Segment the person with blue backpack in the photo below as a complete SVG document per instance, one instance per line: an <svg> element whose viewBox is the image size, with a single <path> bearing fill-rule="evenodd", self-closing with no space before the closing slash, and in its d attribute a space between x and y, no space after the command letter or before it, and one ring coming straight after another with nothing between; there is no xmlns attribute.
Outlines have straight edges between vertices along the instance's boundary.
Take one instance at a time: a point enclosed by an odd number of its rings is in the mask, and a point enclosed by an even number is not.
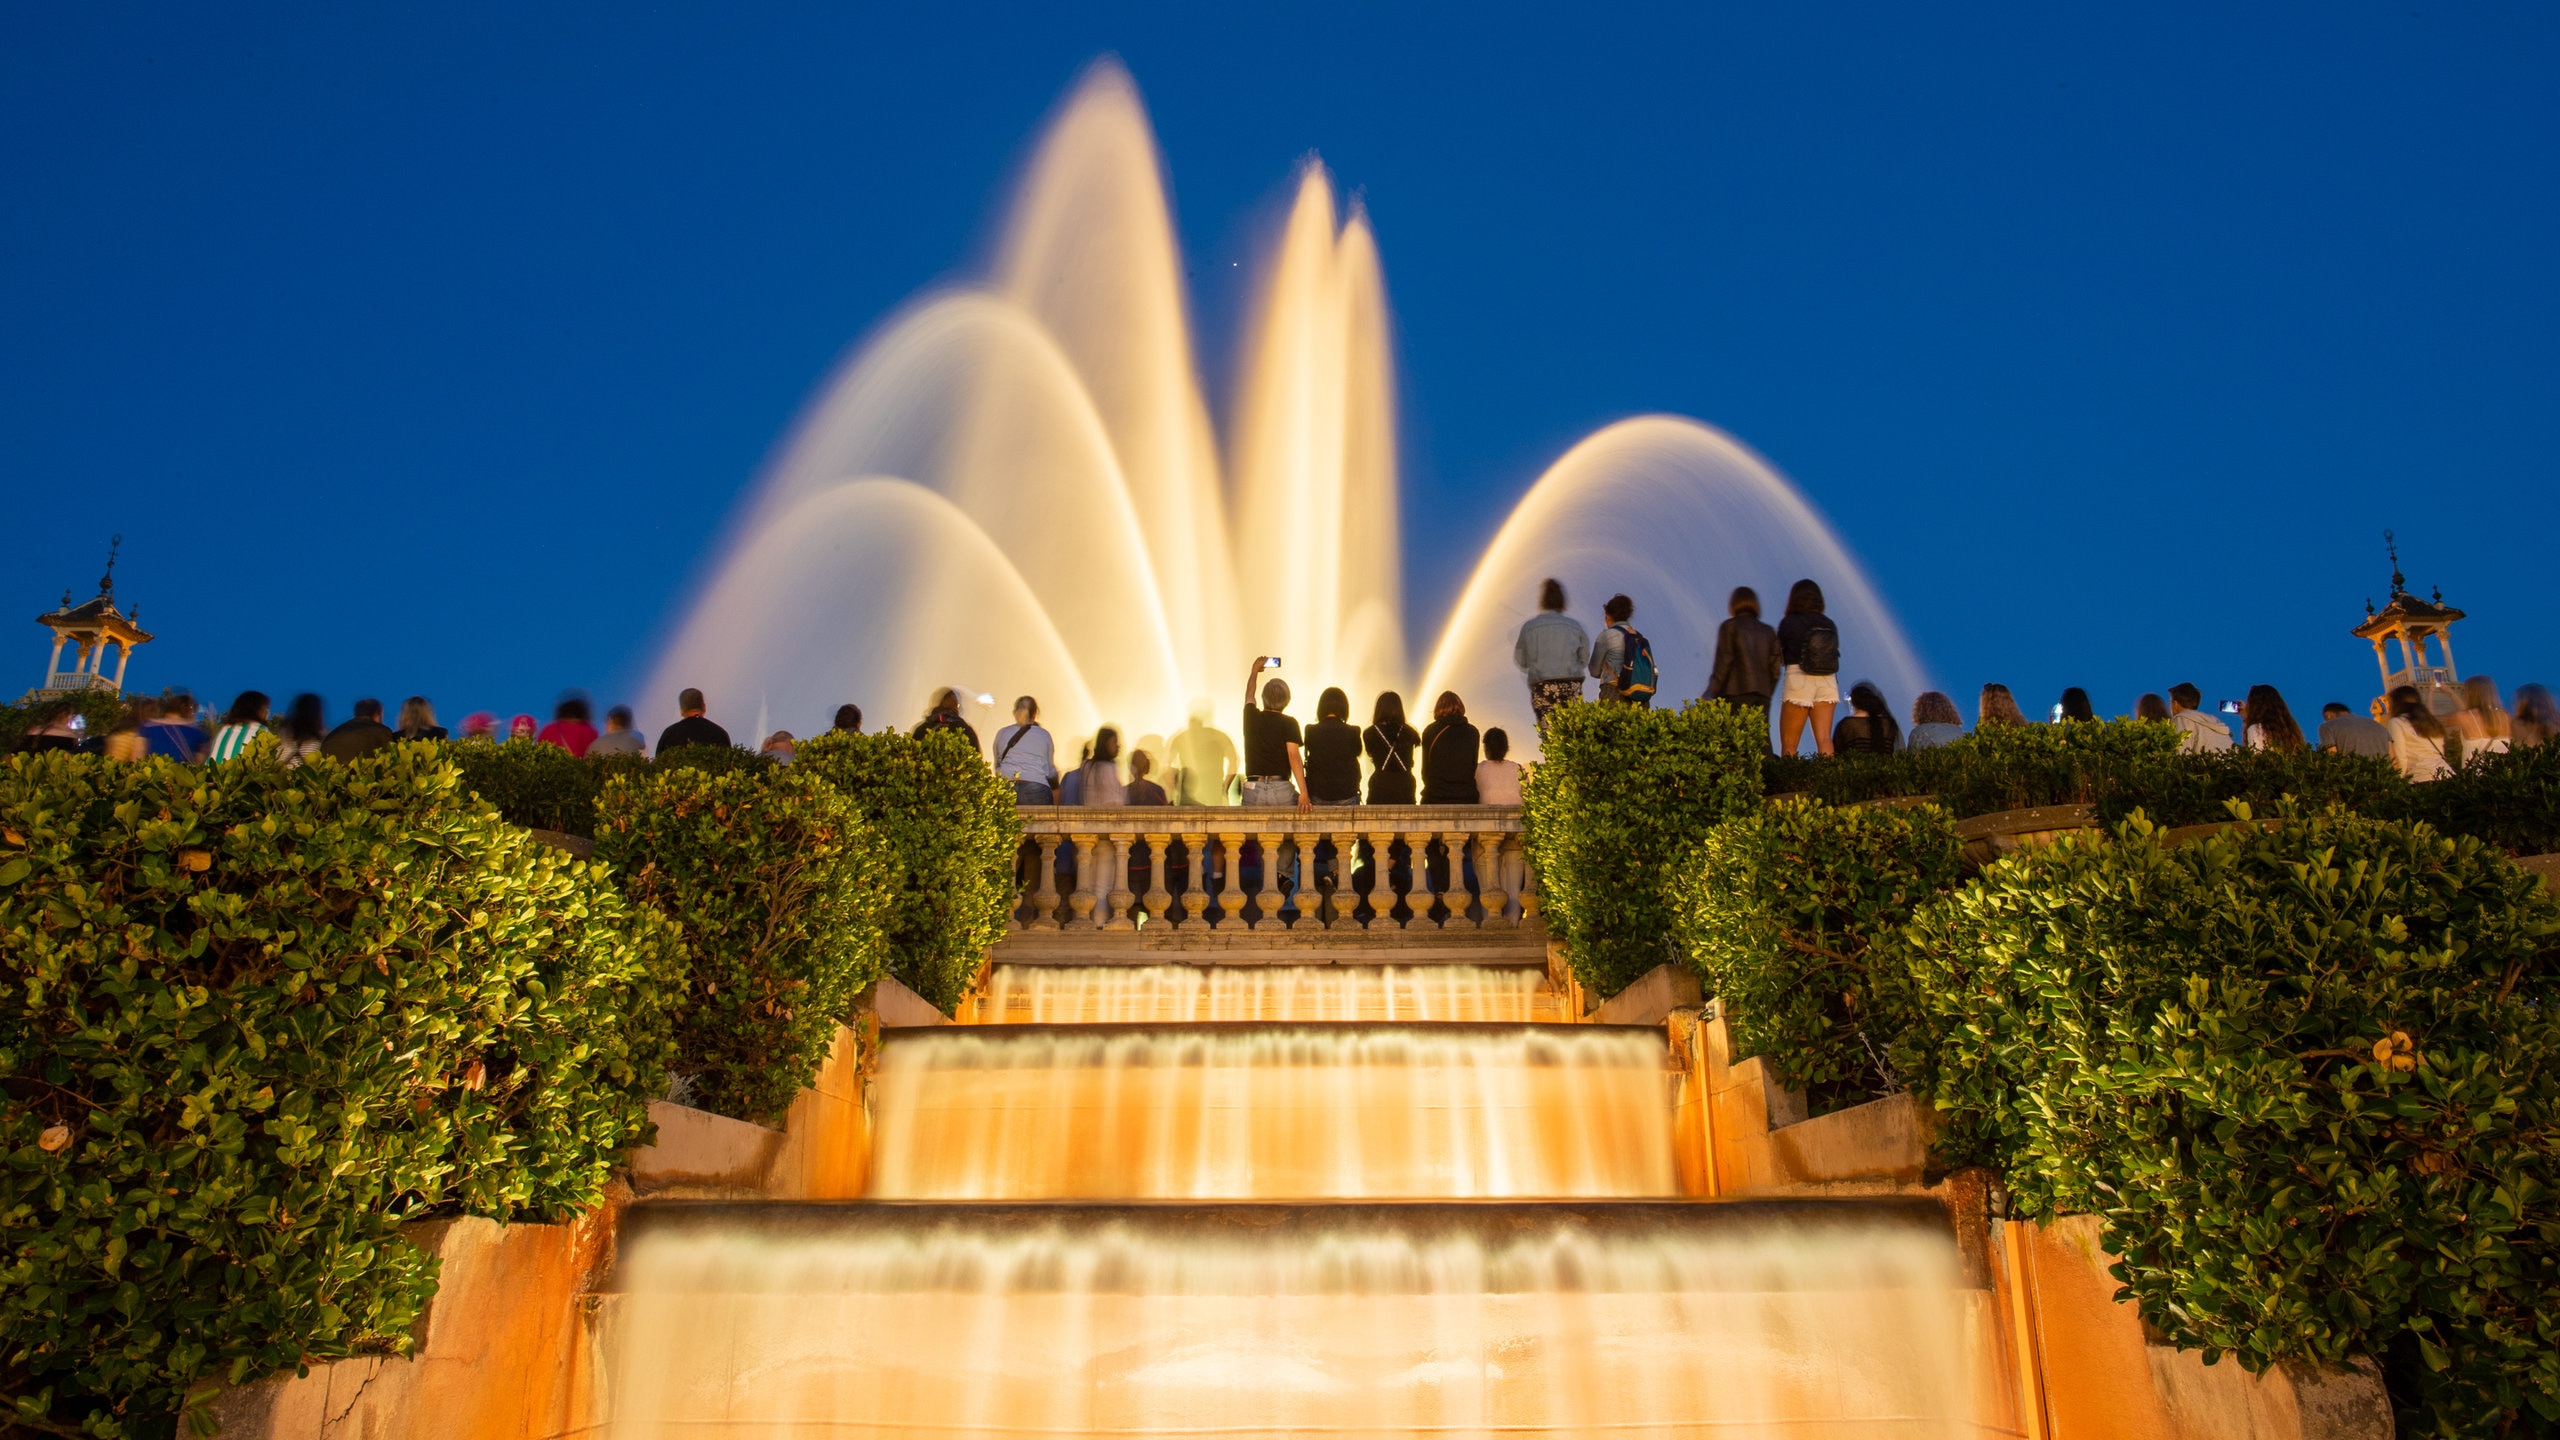
<svg viewBox="0 0 2560 1440"><path fill-rule="evenodd" d="M1606 602L1603 612L1607 625L1592 646L1588 672L1600 682L1598 699L1649 708L1658 684L1658 672L1648 640L1630 625L1633 609L1631 597L1619 593Z"/></svg>
<svg viewBox="0 0 2560 1440"><path fill-rule="evenodd" d="M1824 614L1825 602L1818 583L1807 577L1796 582L1790 592L1786 612L1777 629L1786 672L1781 699L1781 755L1794 755L1809 718L1819 755L1833 754L1832 716L1840 697L1837 679L1842 656L1837 626Z"/></svg>

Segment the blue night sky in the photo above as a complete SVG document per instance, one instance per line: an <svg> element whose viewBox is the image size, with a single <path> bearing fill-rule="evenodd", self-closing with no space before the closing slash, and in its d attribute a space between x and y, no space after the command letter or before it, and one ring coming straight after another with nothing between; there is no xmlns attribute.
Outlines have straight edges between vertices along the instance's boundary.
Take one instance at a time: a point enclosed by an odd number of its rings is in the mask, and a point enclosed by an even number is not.
<svg viewBox="0 0 2560 1440"><path fill-rule="evenodd" d="M2560 249L2560 8L2422 3L2132 7L1660 7L1029 7L13 5L0 24L0 477L10 517L0 619L90 592L110 532L125 535L118 591L162 637L133 661L138 686L285 692L431 694L443 711L541 709L566 685L625 700L743 486L834 359L912 292L971 266L1041 117L1094 55L1120 54L1147 96L1168 163L1209 366L1224 372L1245 270L1298 157L1314 150L1366 201L1382 240L1403 368L1409 601L1419 648L1514 500L1580 434L1640 410L1682 411L1734 431L1802 485L1867 562L1945 689L2005 680L2033 710L2077 682L2108 712L2183 678L2219 697L2271 680L2301 713L2373 693L2370 654L2344 631L2387 585L2380 531L2396 528L2411 581L2469 610L2456 658L2505 682L2560 681L2550 582ZM22 618L0 675L10 693L39 679L45 636Z"/></svg>

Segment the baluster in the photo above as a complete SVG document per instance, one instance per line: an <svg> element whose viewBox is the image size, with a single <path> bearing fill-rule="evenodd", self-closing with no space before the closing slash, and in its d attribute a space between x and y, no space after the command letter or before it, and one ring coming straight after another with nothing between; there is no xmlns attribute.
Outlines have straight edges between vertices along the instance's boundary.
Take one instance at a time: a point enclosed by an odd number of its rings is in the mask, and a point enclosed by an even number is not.
<svg viewBox="0 0 2560 1440"><path fill-rule="evenodd" d="M1057 913L1060 897L1056 889L1056 859L1062 837L1048 832L1035 837L1039 849L1038 870L1038 889L1033 917L1026 928L1037 931L1055 931L1061 928Z"/></svg>
<svg viewBox="0 0 2560 1440"><path fill-rule="evenodd" d="M1442 833L1449 869L1449 881L1444 901L1448 913L1443 921L1443 929L1470 930L1479 928L1477 921L1468 913L1472 896L1466 880L1466 863L1469 844L1473 837L1467 831L1451 830Z"/></svg>
<svg viewBox="0 0 2560 1440"><path fill-rule="evenodd" d="M1244 896L1241 887L1241 851L1245 837L1242 833L1222 832L1218 836L1223 867L1223 880L1219 900L1220 911L1219 928L1241 931L1247 927L1243 917Z"/></svg>
<svg viewBox="0 0 2560 1440"><path fill-rule="evenodd" d="M1187 931L1195 925L1208 931L1208 836L1183 829L1183 888L1172 898L1184 903L1180 927ZM1165 925L1172 925L1172 903L1165 906Z"/></svg>
<svg viewBox="0 0 2560 1440"><path fill-rule="evenodd" d="M1353 884L1360 838L1357 832L1346 830L1335 833L1331 838L1336 852L1334 869L1335 885L1332 903L1333 912L1329 928L1336 931L1356 931L1363 928L1356 915L1359 899Z"/></svg>
<svg viewBox="0 0 2560 1440"><path fill-rule="evenodd" d="M1150 849L1149 889L1143 898L1151 923L1170 926L1171 894L1167 886L1170 843L1173 836L1169 833L1148 833L1143 836Z"/></svg>
<svg viewBox="0 0 2560 1440"><path fill-rule="evenodd" d="M1281 866L1279 853L1281 836L1278 832L1256 832L1255 838L1259 843L1261 863L1261 887L1255 898L1259 913L1256 928L1286 928L1279 914L1281 899L1278 887Z"/></svg>
<svg viewBox="0 0 2560 1440"><path fill-rule="evenodd" d="M1390 881L1392 865L1391 849L1396 837L1393 831L1369 832L1367 837L1371 845L1371 866L1373 873L1368 926L1373 929L1393 929L1399 925L1392 913L1397 898Z"/></svg>
<svg viewBox="0 0 2560 1440"><path fill-rule="evenodd" d="M1133 930L1137 927L1132 912L1135 898L1129 891L1129 875L1134 839L1132 835L1115 833L1103 836L1102 843L1106 848L1103 861L1105 873L1111 878L1112 888L1108 896L1109 913L1100 926L1103 930Z"/></svg>
<svg viewBox="0 0 2560 1440"><path fill-rule="evenodd" d="M1405 898L1410 914L1404 929L1436 928L1433 916L1435 893L1430 882L1427 850L1434 835L1429 831L1406 832L1404 838L1409 850L1409 879Z"/></svg>
<svg viewBox="0 0 2560 1440"><path fill-rule="evenodd" d="M1482 927L1486 929L1509 929L1512 923L1508 915L1509 900L1501 856L1504 837L1496 832L1484 832L1473 837L1479 890L1484 911Z"/></svg>
<svg viewBox="0 0 2560 1440"><path fill-rule="evenodd" d="M1514 836L1511 843L1512 849L1519 855L1522 867L1520 887L1517 893L1521 911L1518 923L1521 928L1536 928L1541 926L1538 883L1534 868L1527 863L1524 837Z"/></svg>
<svg viewBox="0 0 2560 1440"><path fill-rule="evenodd" d="M1071 930L1089 930L1097 928L1093 915L1096 905L1096 893L1099 877L1096 864L1096 836L1091 834L1073 834L1069 837L1073 845L1077 871L1076 886L1069 899L1073 914L1064 927Z"/></svg>

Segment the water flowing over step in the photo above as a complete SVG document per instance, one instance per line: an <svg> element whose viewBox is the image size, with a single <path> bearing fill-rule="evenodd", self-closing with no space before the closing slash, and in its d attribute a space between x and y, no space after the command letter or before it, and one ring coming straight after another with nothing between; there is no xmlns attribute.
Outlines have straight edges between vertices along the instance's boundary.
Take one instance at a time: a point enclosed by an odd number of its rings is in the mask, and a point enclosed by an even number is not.
<svg viewBox="0 0 2560 1440"><path fill-rule="evenodd" d="M634 1212L605 1321L626 1346L652 1358L621 1378L616 1440L737 1437L1399 1436L1948 1437L1973 1430L1962 1349L1989 1320L1981 1294L1957 1286L1945 1214L1932 1204L1855 1202L1316 1205L665 1205Z"/></svg>
<svg viewBox="0 0 2560 1440"><path fill-rule="evenodd" d="M1163 1021L1416 1021L1422 1022L1559 1021L1570 1019L1541 967L1529 965L1184 965L1058 966L1005 964L994 966L977 1017L988 1024L1090 1024Z"/></svg>
<svg viewBox="0 0 2560 1440"><path fill-rule="evenodd" d="M1670 1125L1675 1082L1660 1029L1585 1025L1298 1023L947 1027L891 1032L874 1077L875 1145L869 1196L888 1199L1447 1198L1529 1196L1670 1196L1680 1191Z"/></svg>

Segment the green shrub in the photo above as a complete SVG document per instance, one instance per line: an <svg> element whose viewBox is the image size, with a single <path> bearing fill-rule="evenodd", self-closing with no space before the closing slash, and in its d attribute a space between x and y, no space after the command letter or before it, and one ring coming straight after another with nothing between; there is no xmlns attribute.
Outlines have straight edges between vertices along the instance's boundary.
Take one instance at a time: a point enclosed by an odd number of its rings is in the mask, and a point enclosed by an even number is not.
<svg viewBox="0 0 2560 1440"><path fill-rule="evenodd" d="M655 768L688 768L718 774L762 775L777 768L778 762L756 751L735 746L683 745L660 753L650 764Z"/></svg>
<svg viewBox="0 0 2560 1440"><path fill-rule="evenodd" d="M669 1047L662 995L681 959L664 919L629 905L593 868L542 847L473 800L432 746L399 744L353 764L313 763L292 771L255 756L210 769L54 754L0 761L0 1323L0 1384L24 1421L109 1435L163 1436L213 1389L308 1360L400 1351L434 1281L434 1262L396 1236L401 1223L451 1208L497 1217L559 1215L597 1201L610 1166L646 1132L646 1101L662 1090Z"/></svg>
<svg viewBox="0 0 2560 1440"><path fill-rule="evenodd" d="M510 823L586 837L594 834L596 800L609 774L637 772L646 765L635 757L576 758L558 746L523 738L492 745L487 739L471 738L448 742L446 755L461 770L466 787L496 808Z"/></svg>
<svg viewBox="0 0 2560 1440"><path fill-rule="evenodd" d="M609 780L598 802L597 851L629 894L676 920L691 967L676 1013L676 1070L689 1077L695 1102L718 1113L757 1122L778 1121L800 1088L811 1083L856 995L880 973L884 957L882 923L890 864L879 838L845 797L812 775L781 768L762 774L712 772L679 764Z"/></svg>
<svg viewBox="0 0 2560 1440"><path fill-rule="evenodd" d="M2299 752L2257 751L2236 747L2227 751L2153 756L2108 776L2091 794L2102 822L2114 825L2138 810L2162 828L2224 821L2234 800L2271 813L2288 800L2304 812L2340 808L2383 817L2399 814L2410 787L2387 759L2304 750Z"/></svg>
<svg viewBox="0 0 2560 1440"><path fill-rule="evenodd" d="M2560 1419L2560 1134L2560 1037L2551 1006L2560 902L2491 848L2414 825L2333 813L2169 847L2137 816L2108 843L2070 840L2008 857L1974 885L1928 907L1905 934L1922 1025L1906 1038L1902 1061L1943 1114L1943 1159L1997 1166L2026 1213L2096 1212L2143 1319L2170 1340L2261 1369L2278 1360L2380 1359L2406 1433L2495 1433L2522 1411L2528 1428Z"/></svg>
<svg viewBox="0 0 2560 1440"><path fill-rule="evenodd" d="M132 697L101 690L86 690L20 704L0 704L0 753L14 750L28 733L69 712L82 716L88 736L103 735L119 723Z"/></svg>
<svg viewBox="0 0 2560 1440"><path fill-rule="evenodd" d="M958 732L943 730L916 736L830 732L800 744L794 768L820 776L851 799L884 841L901 872L892 882L894 899L886 921L890 972L924 998L950 1014L972 984L982 959L1005 931L1006 919L1017 898L1013 870L1021 833L1013 788L994 773L972 743Z"/></svg>
<svg viewBox="0 0 2560 1440"><path fill-rule="evenodd" d="M2560 852L2560 743L2547 743L2471 759L2454 775L2438 781L2402 787L2404 812L2449 832L2474 836L2520 856Z"/></svg>
<svg viewBox="0 0 2560 1440"><path fill-rule="evenodd" d="M1764 1056L1784 1085L1807 1091L1817 1114L1901 1088L1885 1051L1910 1024L1907 971L1892 940L1919 905L1959 883L1961 847L1948 814L1937 806L1838 808L1807 799L1784 799L1713 829L1704 847L1704 861L1684 876L1679 891L1686 949L1723 1005L1739 1057Z"/></svg>
<svg viewBox="0 0 2560 1440"><path fill-rule="evenodd" d="M1767 746L1765 717L1729 706L1696 700L1677 712L1600 703L1565 705L1549 713L1542 737L1543 759L1531 770L1524 788L1524 844L1537 873L1544 914L1582 985L1597 995L1612 995L1659 964L1681 961L1676 890L1712 827L1755 810Z"/></svg>
<svg viewBox="0 0 2560 1440"><path fill-rule="evenodd" d="M1764 763L1764 790L1769 795L1802 794L1842 806L1883 798L1931 796L1960 818L2037 806L2091 803L2103 822L2114 823L2138 809L2158 825L2177 826L2220 820L2233 799L2268 808L2291 796L2306 810L2339 805L2365 813L2397 816L2408 811L2410 787L2387 760L2318 752L2230 751L2181 755L2175 728L2155 722L2121 720L1990 728L1936 748L1887 756L1771 757ZM2560 805L2542 808L2560 826Z"/></svg>

